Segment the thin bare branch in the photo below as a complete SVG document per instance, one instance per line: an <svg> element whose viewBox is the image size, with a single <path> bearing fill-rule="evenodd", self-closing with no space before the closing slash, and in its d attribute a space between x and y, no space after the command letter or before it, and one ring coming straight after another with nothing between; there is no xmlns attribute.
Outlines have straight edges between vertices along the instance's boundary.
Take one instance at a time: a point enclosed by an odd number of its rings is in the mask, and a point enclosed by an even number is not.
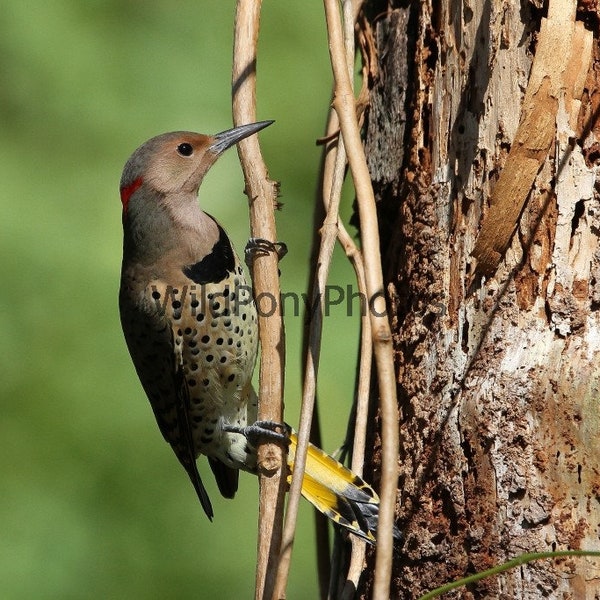
<svg viewBox="0 0 600 600"><path fill-rule="evenodd" d="M369 316L366 311L361 318L361 329L359 375L356 396L356 408L351 469L355 473L362 476L364 464L368 411L369 407L372 357L372 336ZM366 299L367 291L362 254L343 224L338 220L338 239L355 271L359 293ZM366 542L355 536L351 536L352 549L346 581L342 598L353 599L363 568L366 546ZM344 162L337 160L335 152L330 152L326 158L323 179L323 189L332 189L334 180L343 176L345 165L345 151ZM336 113L332 109L326 134L339 130L339 123ZM335 591L338 578L334 569L331 574L331 583L333 587L329 597L339 597ZM327 211L329 208L329 196L324 193L323 200ZM342 546L336 545L334 553L340 550ZM342 564L339 560L334 560L331 564Z"/></svg>
<svg viewBox="0 0 600 600"><path fill-rule="evenodd" d="M259 420L283 422L282 405L284 357L284 335L281 309L277 255L272 254L257 256L253 265L253 284L255 296L276 299L276 309L274 315L258 306L259 331L262 353L259 383ZM284 451L275 444L267 443L258 447L259 493L260 500L255 599L262 600L272 597L281 542L281 531L286 481ZM234 42L233 77L233 117L235 125L256 122L256 64L261 2L256 0L237 0ZM252 236L272 241L277 241L274 212L277 200L277 184L268 179L267 169L261 154L257 136L253 136L238 144L238 151L246 182L246 192L249 199Z"/></svg>
<svg viewBox="0 0 600 600"><path fill-rule="evenodd" d="M359 351L360 356L354 429L354 438L351 469L360 476L363 472L368 409L369 402L372 354L372 342L369 316L365 313L361 318L361 339ZM355 536L351 536L352 548L348 572L342 579L334 570L331 575L330 597L340 597L339 587L341 581L346 580L342 594L349 598L353 597L362 573L367 543ZM343 0L344 45L346 53L346 63L351 84L352 84L355 58L354 25L362 0ZM338 239L354 269L360 294L366 299L367 293L362 256L358 248L342 223L338 221ZM346 163L346 154L342 143L337 158L333 151L327 156L323 173L323 190L331 190L337 177L343 177ZM339 131L339 121L336 111L331 109L326 137ZM329 210L329 196L324 192L323 199L326 210ZM341 544L335 544L334 555L342 552L343 548ZM332 564L341 565L344 561L333 559ZM343 152L344 161L339 160Z"/></svg>
<svg viewBox="0 0 600 600"><path fill-rule="evenodd" d="M380 398L382 453L382 471L377 549L373 593L374 600L389 599L389 592L393 552L393 531L396 496L398 446L398 413L391 332L386 311L381 264L377 216L373 191L361 141L351 83L347 68L340 13L336 0L324 0L331 60L336 90L333 105L338 115L356 192L361 226L361 239L364 256L370 318L372 329Z"/></svg>
<svg viewBox="0 0 600 600"><path fill-rule="evenodd" d="M359 350L359 376L356 394L356 418L354 426L354 438L351 468L357 475L363 475L368 409L370 394L372 351L372 335L368 313L366 309L361 318L361 340ZM349 80L353 89L355 51L355 35L354 30L356 18L363 0L343 0L343 29L344 43ZM349 566L343 593L345 597L352 598L357 587L362 573L366 549L366 542L352 535L351 541L352 547ZM342 224L339 230L338 238L354 268L360 293L367 297L366 281L362 256L351 237Z"/></svg>
<svg viewBox="0 0 600 600"><path fill-rule="evenodd" d="M319 307L314 310L309 331L309 349L307 357L298 435L298 441L283 533L282 552L276 586L276 598L284 597L291 558L299 502L306 460L315 397L321 345L322 329L326 285L333 251L337 237L337 230L339 206L343 177L338 177L335 181L330 197L330 204L321 231L322 239L317 263L319 267L311 297L311 307ZM340 153L338 141L338 157L345 165L345 157Z"/></svg>
<svg viewBox="0 0 600 600"><path fill-rule="evenodd" d="M317 193L313 215L313 234L310 259L310 273L308 285L308 294L312 293L318 273L318 258L321 241L320 229L325 217L325 206L332 180L326 176L332 172L337 146L337 133L340 129L334 110L329 110L326 128L326 134L331 136L323 145ZM329 520L321 513L315 510L314 512L316 539L315 538L320 600L327 600L329 594L330 580L332 573L332 561L330 555L330 529ZM322 438L320 429L319 406L319 399L317 394L313 411L310 436L310 441L322 448ZM307 317L304 329L302 355L303 360L302 373L303 381L306 374L306 357L309 352L310 342L310 321ZM310 308L305 314L311 315Z"/></svg>

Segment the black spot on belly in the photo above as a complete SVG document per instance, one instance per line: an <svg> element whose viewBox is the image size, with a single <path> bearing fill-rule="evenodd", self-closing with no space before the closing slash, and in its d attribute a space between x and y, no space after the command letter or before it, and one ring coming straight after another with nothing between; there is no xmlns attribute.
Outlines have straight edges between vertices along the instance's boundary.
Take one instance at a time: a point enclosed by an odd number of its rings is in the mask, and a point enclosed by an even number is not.
<svg viewBox="0 0 600 600"><path fill-rule="evenodd" d="M219 239L214 245L210 253L197 263L186 266L182 269L183 273L197 284L217 283L226 278L228 274L234 271L235 267L235 258L230 240L224 230L217 224L219 232Z"/></svg>

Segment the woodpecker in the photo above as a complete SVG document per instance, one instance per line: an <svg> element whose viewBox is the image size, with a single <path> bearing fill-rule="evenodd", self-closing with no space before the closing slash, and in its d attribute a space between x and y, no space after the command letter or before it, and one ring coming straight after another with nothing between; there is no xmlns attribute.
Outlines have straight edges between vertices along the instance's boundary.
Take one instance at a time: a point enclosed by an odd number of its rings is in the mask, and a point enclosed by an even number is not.
<svg viewBox="0 0 600 600"><path fill-rule="evenodd" d="M257 398L251 383L258 347L257 313L243 267L225 231L215 219L199 208L198 193L205 174L225 150L274 122L264 121L232 128L212 136L183 131L162 134L143 143L126 162L120 182L124 239L119 303L121 322L127 347L162 434L186 470L206 515L212 520L214 512L195 462L200 454L206 455L222 496L232 498L237 491L239 470L257 473L256 447L262 435L289 443L288 462L292 473L296 446L296 434L287 426L257 421ZM371 486L321 450L310 445L303 485L303 495L336 523L370 542L375 542L379 498Z"/></svg>

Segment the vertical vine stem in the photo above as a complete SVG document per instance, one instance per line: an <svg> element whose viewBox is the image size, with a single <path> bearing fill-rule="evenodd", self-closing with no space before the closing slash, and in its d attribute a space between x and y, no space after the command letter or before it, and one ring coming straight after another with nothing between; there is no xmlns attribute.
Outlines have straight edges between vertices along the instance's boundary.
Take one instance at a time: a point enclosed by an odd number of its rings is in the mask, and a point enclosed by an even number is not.
<svg viewBox="0 0 600 600"><path fill-rule="evenodd" d="M353 447L351 467L352 471L362 477L363 474L368 412L370 396L372 353L372 335L370 321L367 311L361 317L358 375L356 394L356 404ZM343 18L343 33L347 67L351 85L352 85L355 56L355 40L354 29L358 12L363 0L342 0ZM352 598L362 573L367 543L353 535L351 541L352 546L350 562L346 576L346 584L341 592L342 600ZM355 271L359 291L366 299L367 291L363 259L361 253L341 223L338 238Z"/></svg>
<svg viewBox="0 0 600 600"><path fill-rule="evenodd" d="M359 476L363 474L368 412L369 408L372 358L372 338L370 321L367 311L361 317L361 327L359 353L359 372L356 393L356 405L351 470ZM341 148L329 149L325 158L323 172L323 190L331 190L330 194L323 192L323 203L326 210L330 210L330 201L331 193L335 193L337 188L334 182L343 180L346 161L346 155L342 144ZM362 254L341 221L338 221L338 239L355 272L359 294L366 299L367 291ZM345 577L346 585L341 596L342 600L353 598L362 572L366 548L366 542L355 536L351 536L352 549L348 571ZM336 113L332 109L329 119L326 134L327 139L339 132L339 121ZM330 590L329 598L341 597L337 586L339 578L335 570L331 574ZM334 559L331 565L343 563ZM338 545L338 550L342 547Z"/></svg>
<svg viewBox="0 0 600 600"><path fill-rule="evenodd" d="M336 163L341 163L341 168L334 168L334 173L340 174L333 180L330 198L321 232L322 237L317 260L318 269L311 294L311 308L312 316L309 329L309 337L298 436L292 480L289 495L283 533L282 548L274 598L284 598L288 578L303 477L304 473L316 392L316 384L319 366L326 285L332 256L338 233L338 217L345 160L345 155L339 141Z"/></svg>
<svg viewBox="0 0 600 600"><path fill-rule="evenodd" d="M277 581L275 599L284 597L288 577L299 502L314 407L321 346L325 292L334 247L340 231L347 234L339 222L339 209L346 162L346 155L341 137L335 149L326 152L323 173L323 201L326 214L321 230L321 241L317 259L314 266L316 270L311 297L312 317L309 328L303 393L294 470L289 496L286 517L284 526L282 551ZM328 133L332 126L330 118Z"/></svg>
<svg viewBox="0 0 600 600"><path fill-rule="evenodd" d="M354 435L351 470L362 477L363 472L366 438L367 422L370 394L372 354L372 337L369 317L366 312L361 317L361 326L358 373L356 396L356 410L352 412L355 419L352 427ZM366 548L366 543L357 537L351 536L352 549L347 573L343 577L335 571L331 573L330 598L352 598L357 587L362 573ZM337 142L335 147L325 154L322 185L324 207L329 211L330 193L334 192L334 183L339 177L343 177L347 162L343 143L338 149ZM348 75L352 84L355 58L354 27L362 0L343 0L343 33ZM338 222L338 239L355 272L359 293L367 298L367 291L362 254L340 220ZM329 116L326 139L330 139L339 132L339 120L333 107ZM342 565L344 561L333 558L332 565ZM333 553L342 551L342 546L336 543ZM337 587L345 580L343 589Z"/></svg>
<svg viewBox="0 0 600 600"><path fill-rule="evenodd" d="M391 332L386 310L379 244L378 224L375 201L360 135L352 86L347 67L343 38L342 24L337 0L324 0L330 55L335 85L333 106L340 120L341 135L345 145L357 197L369 308L369 313L372 331L380 401L382 451L380 503L373 596L374 600L388 600L389 594L393 553L393 531L397 484L397 466L399 442L398 427L398 412Z"/></svg>
<svg viewBox="0 0 600 600"><path fill-rule="evenodd" d="M258 419L279 422L283 422L282 405L285 343L281 309L277 255L271 253L255 257L253 265L253 283L255 298L267 298L270 305L263 310L258 306L261 354ZM286 483L286 463L283 449L272 443L263 443L258 449L259 493L259 517L255 600L266 600L272 597L275 583L281 540L284 499ZM232 86L233 118L235 126L256 121L256 64L261 4L260 0L238 0L236 10ZM253 136L238 143L238 152L246 183L246 193L249 199L252 236L272 241L277 241L274 213L277 202L277 184L268 178L267 169L261 154L257 136Z"/></svg>
<svg viewBox="0 0 600 600"><path fill-rule="evenodd" d="M356 392L356 406L351 470L361 477L363 473L370 391L372 354L372 340L369 316L366 312L361 317L361 328L359 354L359 373ZM326 148L322 177L323 203L326 210L330 210L331 195L337 188L334 182L343 180L346 162L346 156L343 146L338 150L336 141L336 148ZM362 254L341 221L338 220L338 239L355 272L359 294L366 298L367 292ZM350 583L346 587L352 598L362 572L366 546L366 542L355 536L351 536L352 550L348 572L346 578ZM330 139L339 132L339 121L336 113L332 110L329 116L325 139ZM331 590L329 597L338 597L337 588L338 574L332 571L330 584ZM341 561L332 560L332 564L341 564Z"/></svg>

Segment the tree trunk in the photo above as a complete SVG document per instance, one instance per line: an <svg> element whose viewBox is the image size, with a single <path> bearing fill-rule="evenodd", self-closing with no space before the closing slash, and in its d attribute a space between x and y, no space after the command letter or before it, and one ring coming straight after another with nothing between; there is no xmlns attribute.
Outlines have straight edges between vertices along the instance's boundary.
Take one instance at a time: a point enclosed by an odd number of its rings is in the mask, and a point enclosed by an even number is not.
<svg viewBox="0 0 600 600"><path fill-rule="evenodd" d="M398 524L405 537L395 559L391 598L415 598L437 586L503 562L524 552L572 549L599 549L600 501L600 396L600 210L597 203L596 166L600 158L596 110L600 101L596 3L569 0L531 1L451 1L408 2L371 0L359 25L359 38L368 72L370 95L365 124L367 156L380 212L383 260L394 336L401 417L398 498ZM600 563L594 559L578 558L534 562L447 597L482 598L592 598L600 596ZM366 575L361 594L368 598L372 583Z"/></svg>

